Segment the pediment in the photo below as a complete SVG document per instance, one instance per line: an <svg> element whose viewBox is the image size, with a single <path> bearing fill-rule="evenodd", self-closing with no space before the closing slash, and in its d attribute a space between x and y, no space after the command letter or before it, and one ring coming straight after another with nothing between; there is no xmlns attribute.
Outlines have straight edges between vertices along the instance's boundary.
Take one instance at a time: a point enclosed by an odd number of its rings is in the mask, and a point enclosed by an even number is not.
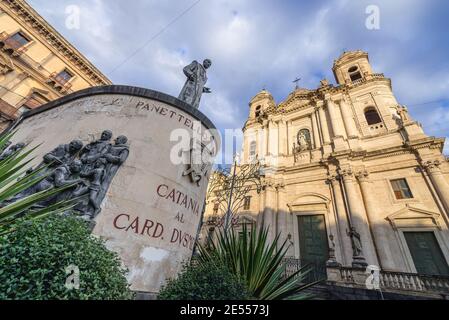
<svg viewBox="0 0 449 320"><path fill-rule="evenodd" d="M292 203L288 204L289 207L291 211L299 210L301 208L306 208L320 210L326 210L330 201L328 198L320 194L314 193L305 193L298 195L298 196Z"/></svg>
<svg viewBox="0 0 449 320"><path fill-rule="evenodd" d="M256 221L254 217L246 215L239 215L239 223L245 224L249 224L256 223Z"/></svg>
<svg viewBox="0 0 449 320"><path fill-rule="evenodd" d="M435 212L430 211L414 207L407 205L406 207L391 214L386 217L386 221L387 219L395 229L402 227L402 228L411 227L409 228L424 227L434 227L441 228L439 222L440 214Z"/></svg>
<svg viewBox="0 0 449 320"><path fill-rule="evenodd" d="M32 92L38 93L39 94L45 96L49 94L49 91L34 87L32 88Z"/></svg>

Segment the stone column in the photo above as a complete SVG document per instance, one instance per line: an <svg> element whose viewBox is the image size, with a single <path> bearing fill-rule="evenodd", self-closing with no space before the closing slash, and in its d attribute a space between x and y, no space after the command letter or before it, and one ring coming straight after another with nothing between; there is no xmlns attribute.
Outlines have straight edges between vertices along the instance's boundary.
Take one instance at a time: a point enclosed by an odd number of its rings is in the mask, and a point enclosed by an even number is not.
<svg viewBox="0 0 449 320"><path fill-rule="evenodd" d="M277 198L277 209L276 218L277 216L276 223L277 221L276 233L280 235L279 240L279 248L283 244L285 240L287 240L288 233L287 216L289 212L287 205L286 207L285 191L285 187L283 183L276 184Z"/></svg>
<svg viewBox="0 0 449 320"><path fill-rule="evenodd" d="M349 104L342 97L342 100L340 100L340 108L343 116L343 120L345 125L348 138L356 138L360 135L355 125L353 114Z"/></svg>
<svg viewBox="0 0 449 320"><path fill-rule="evenodd" d="M325 144L329 144L330 142L330 136L328 126L326 119L326 116L323 108L322 106L318 108L322 135L323 135L323 143Z"/></svg>
<svg viewBox="0 0 449 320"><path fill-rule="evenodd" d="M353 250L353 260L352 265L355 267L365 267L367 264L378 265L378 263L365 211L363 201L357 189L357 185L355 181L354 175L351 169L347 167L347 169L340 170L340 174L343 179L344 188L345 190L350 217L351 226L350 230L350 234L353 247L359 250ZM358 245L357 232L360 239L362 249ZM357 253L361 249L361 253L357 254Z"/></svg>
<svg viewBox="0 0 449 320"><path fill-rule="evenodd" d="M375 197L371 185L368 172L365 170L357 173L356 176L359 182L366 210L367 217L374 243L377 257L380 263L379 267L383 269L385 268L391 270L395 270L394 260L388 242L387 234L384 229L386 226L386 222L381 216L377 214L378 201Z"/></svg>
<svg viewBox="0 0 449 320"><path fill-rule="evenodd" d="M264 211L265 207L265 202L266 192L265 187L266 186L262 185L262 189L260 193L259 194L259 213L257 219L257 228L258 230L263 227L265 227Z"/></svg>
<svg viewBox="0 0 449 320"><path fill-rule="evenodd" d="M286 229L287 231L288 247L286 256L293 257L295 256L295 252L294 233L294 224L297 223L294 218L293 212L291 207L286 204L288 208L286 212L287 213L286 218L287 227ZM287 192L286 195L288 194Z"/></svg>
<svg viewBox="0 0 449 320"><path fill-rule="evenodd" d="M268 148L268 152L270 156L277 157L278 155L279 146L278 143L278 128L275 122L273 121L269 121L268 127L269 133Z"/></svg>
<svg viewBox="0 0 449 320"><path fill-rule="evenodd" d="M268 126L264 126L262 127L257 129L258 133L258 153L259 159L265 159L268 153L268 148L267 150L268 144Z"/></svg>
<svg viewBox="0 0 449 320"><path fill-rule="evenodd" d="M274 239L276 231L276 225L274 215L276 208L276 191L272 183L268 183L265 190L266 194L266 198L265 205L263 213L264 217L264 224L265 228L269 228L267 239L267 243L271 243Z"/></svg>
<svg viewBox="0 0 449 320"><path fill-rule="evenodd" d="M326 102L329 113L331 119L331 123L333 131L334 137L343 137L343 132L344 130L343 125L341 122L341 117L340 113L337 109L337 107L334 102L330 99L329 98Z"/></svg>
<svg viewBox="0 0 449 320"><path fill-rule="evenodd" d="M331 174L328 178L327 182L331 187L333 197L334 201L334 206L336 221L338 228L338 232L337 237L340 247L340 251L342 256L341 263L346 266L350 265L352 258L352 247L350 239L347 235L347 230L349 230L348 217L345 206L342 192L339 179L339 176L335 174Z"/></svg>
<svg viewBox="0 0 449 320"><path fill-rule="evenodd" d="M438 160L434 160L423 162L422 165L428 173L436 191L438 195L446 210L446 213L449 214L449 186L439 167L442 162Z"/></svg>
<svg viewBox="0 0 449 320"><path fill-rule="evenodd" d="M286 123L284 120L280 120L278 123L279 137L279 151L280 155L287 155L287 147L288 149L287 142L287 135L286 137L287 132L286 127Z"/></svg>
<svg viewBox="0 0 449 320"><path fill-rule="evenodd" d="M319 132L318 128L318 124L316 110L315 110L312 112L311 119L313 130L314 144L314 148L321 148L321 141Z"/></svg>

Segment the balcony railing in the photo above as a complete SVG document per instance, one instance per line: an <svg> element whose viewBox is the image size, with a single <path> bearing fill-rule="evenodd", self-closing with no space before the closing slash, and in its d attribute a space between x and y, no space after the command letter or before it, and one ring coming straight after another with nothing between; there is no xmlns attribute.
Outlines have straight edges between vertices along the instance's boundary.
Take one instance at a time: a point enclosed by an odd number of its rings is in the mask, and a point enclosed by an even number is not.
<svg viewBox="0 0 449 320"><path fill-rule="evenodd" d="M449 293L449 276L431 275L425 275L406 273L391 272L385 271L380 272L380 286L385 288L402 290L415 291L420 291L442 293Z"/></svg>
<svg viewBox="0 0 449 320"><path fill-rule="evenodd" d="M359 85L368 81L375 79L385 79L385 78L384 74L380 73L375 73L371 74L366 74L364 77L351 82L350 82L352 86Z"/></svg>
<svg viewBox="0 0 449 320"><path fill-rule="evenodd" d="M58 73L55 72L51 73L49 78L46 82L54 86L54 88L63 93L67 93L70 89L72 86L72 84L65 78L58 75Z"/></svg>
<svg viewBox="0 0 449 320"><path fill-rule="evenodd" d="M281 260L285 265L286 269L283 277L289 277L302 268L304 268L304 272L308 271L308 272L305 278L305 282L308 283L318 281L326 280L327 275L326 272L326 266L325 262L308 262L298 259L292 257L288 257Z"/></svg>

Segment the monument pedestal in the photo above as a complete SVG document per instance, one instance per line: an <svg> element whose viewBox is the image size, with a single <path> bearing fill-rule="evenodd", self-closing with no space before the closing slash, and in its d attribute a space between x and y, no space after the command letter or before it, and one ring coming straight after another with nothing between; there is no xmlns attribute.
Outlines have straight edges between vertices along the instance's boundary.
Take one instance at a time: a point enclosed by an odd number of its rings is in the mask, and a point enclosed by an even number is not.
<svg viewBox="0 0 449 320"><path fill-rule="evenodd" d="M132 290L143 292L157 293L167 278L174 278L180 270L183 262L191 257L205 199L208 177L216 151L220 149L220 139L214 126L199 110L178 99L156 91L134 87L113 85L86 89L69 95L26 113L13 127L17 131L12 141L29 143L29 149L42 143L34 153L36 157L34 165L38 165L42 158L56 147L77 139L82 141L85 149L87 145L94 146L105 129L111 130L114 139L119 135L126 136L129 154L112 178L101 203L100 212L95 218L94 234L106 240L107 247L118 253L123 263L129 269L128 278ZM209 162L203 157L195 158L193 150L198 147L201 155L208 155ZM105 157L106 167L110 159ZM93 186L90 179L87 184ZM106 148L109 142L104 141Z"/></svg>

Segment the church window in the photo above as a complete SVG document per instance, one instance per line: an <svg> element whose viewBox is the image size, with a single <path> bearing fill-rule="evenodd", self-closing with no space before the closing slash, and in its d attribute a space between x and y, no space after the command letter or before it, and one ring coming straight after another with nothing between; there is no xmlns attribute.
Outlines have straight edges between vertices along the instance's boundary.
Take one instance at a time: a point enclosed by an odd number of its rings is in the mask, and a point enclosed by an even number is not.
<svg viewBox="0 0 449 320"><path fill-rule="evenodd" d="M43 96L37 93L32 93L22 105L22 107L24 107L28 109L34 109L48 102L49 100Z"/></svg>
<svg viewBox="0 0 449 320"><path fill-rule="evenodd" d="M62 70L64 71L59 72L57 76L56 75L56 79L58 79L58 81L62 83L67 83L72 77L73 79L73 74L66 69Z"/></svg>
<svg viewBox="0 0 449 320"><path fill-rule="evenodd" d="M256 118L260 116L261 114L261 107L260 105L256 107L255 112L255 116Z"/></svg>
<svg viewBox="0 0 449 320"><path fill-rule="evenodd" d="M365 117L369 126L374 124L381 123L382 121L378 113L374 107L370 107L366 109L365 110Z"/></svg>
<svg viewBox="0 0 449 320"><path fill-rule="evenodd" d="M362 76L360 72L358 67L356 66L354 66L350 68L349 67L348 72L350 77L353 82L362 78Z"/></svg>
<svg viewBox="0 0 449 320"><path fill-rule="evenodd" d="M400 200L403 199L408 199L413 198L413 196L406 179L394 179L396 180L391 180L391 183L396 199Z"/></svg>
<svg viewBox="0 0 449 320"><path fill-rule="evenodd" d="M245 196L244 200L244 204L243 209L245 210L249 210L250 208L251 200L251 196Z"/></svg>
<svg viewBox="0 0 449 320"><path fill-rule="evenodd" d="M257 144L256 146L256 141L252 141L250 144L250 157L253 158L254 158L256 154L256 150Z"/></svg>

